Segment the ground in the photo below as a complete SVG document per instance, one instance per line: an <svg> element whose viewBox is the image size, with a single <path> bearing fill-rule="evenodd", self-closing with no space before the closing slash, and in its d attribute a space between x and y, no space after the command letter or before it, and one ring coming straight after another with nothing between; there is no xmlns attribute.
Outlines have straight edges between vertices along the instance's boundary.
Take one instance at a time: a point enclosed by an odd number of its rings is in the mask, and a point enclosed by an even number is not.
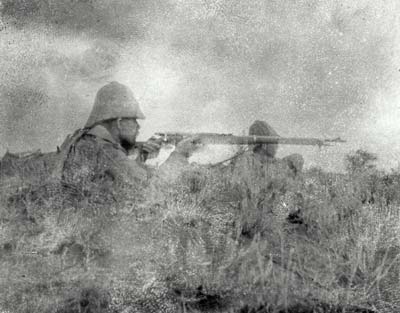
<svg viewBox="0 0 400 313"><path fill-rule="evenodd" d="M127 186L111 199L93 190L94 186L75 186L72 192L64 186L51 188L26 187L2 189L0 215L0 307L5 312L271 312L350 312L398 312L400 308L399 261L400 248L399 237L400 174L395 171L385 173L362 163L342 174L325 172L314 167L296 175L273 165L254 169L235 169L229 166L193 168L184 172L177 181L170 182L156 176L145 186Z"/></svg>

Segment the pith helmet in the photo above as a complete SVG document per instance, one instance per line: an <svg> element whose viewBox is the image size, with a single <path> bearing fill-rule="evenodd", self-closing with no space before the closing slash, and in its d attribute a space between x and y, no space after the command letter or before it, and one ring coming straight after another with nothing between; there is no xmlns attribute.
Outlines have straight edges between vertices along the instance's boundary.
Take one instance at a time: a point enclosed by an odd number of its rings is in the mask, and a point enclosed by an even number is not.
<svg viewBox="0 0 400 313"><path fill-rule="evenodd" d="M114 81L104 86L97 92L93 108L85 126L87 128L91 128L96 124L106 120L118 118L129 118L144 119L145 117L140 108L138 103L130 89L126 86Z"/></svg>
<svg viewBox="0 0 400 313"><path fill-rule="evenodd" d="M257 120L250 126L249 131L249 135L264 136L278 136L277 132L273 129L270 125L263 121ZM264 147L264 151L268 156L273 157L275 156L278 148L278 144L265 144Z"/></svg>

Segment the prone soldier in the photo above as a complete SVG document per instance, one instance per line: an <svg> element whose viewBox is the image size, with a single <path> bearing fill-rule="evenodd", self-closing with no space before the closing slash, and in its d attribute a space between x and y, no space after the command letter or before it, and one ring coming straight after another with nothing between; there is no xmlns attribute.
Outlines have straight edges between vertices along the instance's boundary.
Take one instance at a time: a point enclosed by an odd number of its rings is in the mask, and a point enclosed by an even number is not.
<svg viewBox="0 0 400 313"><path fill-rule="evenodd" d="M269 143L265 144L258 144L254 145L248 150L243 151L237 155L237 157L233 158L231 164L235 173L237 171L237 176L242 177L246 177L250 169L254 169L258 171L256 168L260 169L269 168L271 171L275 169L282 172L287 172L291 175L296 175L302 171L304 160L300 154L292 154L280 159L276 158L278 147L278 143ZM263 136L280 137L277 133L269 124L264 121L257 120L249 127L249 136Z"/></svg>
<svg viewBox="0 0 400 313"><path fill-rule="evenodd" d="M136 150L136 141L140 128L138 121L145 118L141 109L131 90L126 86L114 81L104 86L97 92L92 110L85 126L68 136L56 152L45 153L37 152L33 155L23 156L15 156L9 153L3 158L0 170L0 177L2 181L2 189L14 187L21 189L22 184L30 185L22 190L30 190L30 193L42 194L43 190L54 189L56 194L60 194L60 188L64 191L71 190L74 196L81 194L86 198L85 191L90 190L95 191L99 195L114 197L113 190L126 186L130 187L145 184L151 174L150 170L140 159L129 156ZM177 171L184 165L189 164L187 160L197 147L193 142L193 138L187 138L179 143L162 168ZM153 154L159 151L160 145L156 140L152 139L141 145L140 153ZM7 165L12 161L12 166Z"/></svg>
<svg viewBox="0 0 400 313"><path fill-rule="evenodd" d="M63 155L61 174L62 180L67 183L97 182L117 184L133 182L143 183L147 180L150 174L144 163L139 158L133 159L128 156L135 150L136 141L140 128L138 120L145 118L131 90L126 86L114 81L102 87L97 93L92 111L84 128L78 131L64 142L60 150ZM179 143L174 151L165 164L181 164L186 163L187 159L196 148L191 139ZM143 145L141 152L146 152L146 154L157 153L161 145L151 139Z"/></svg>

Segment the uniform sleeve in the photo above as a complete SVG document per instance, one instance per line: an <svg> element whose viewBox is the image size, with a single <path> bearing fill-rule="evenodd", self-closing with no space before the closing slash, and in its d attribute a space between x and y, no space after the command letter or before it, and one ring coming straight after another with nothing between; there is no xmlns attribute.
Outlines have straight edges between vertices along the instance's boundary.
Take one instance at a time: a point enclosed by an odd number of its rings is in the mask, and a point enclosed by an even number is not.
<svg viewBox="0 0 400 313"><path fill-rule="evenodd" d="M102 144L101 156L102 170L111 175L116 179L127 183L136 181L147 181L149 174L149 172L144 165L140 165L137 161L128 157L122 149L116 148L114 144L109 143Z"/></svg>
<svg viewBox="0 0 400 313"><path fill-rule="evenodd" d="M88 181L101 181L108 180L125 183L143 180L147 180L147 172L145 168L140 166L135 160L129 159L122 149L118 148L115 144L104 140L95 138L92 136L86 136L80 140L71 150L65 163L63 174L64 178L67 182L76 183Z"/></svg>

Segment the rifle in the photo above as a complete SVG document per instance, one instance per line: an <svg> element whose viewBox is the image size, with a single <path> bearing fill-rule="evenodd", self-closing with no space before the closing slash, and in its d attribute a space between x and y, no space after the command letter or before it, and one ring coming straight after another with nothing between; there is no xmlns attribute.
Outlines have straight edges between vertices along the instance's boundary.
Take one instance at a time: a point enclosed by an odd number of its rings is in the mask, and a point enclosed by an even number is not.
<svg viewBox="0 0 400 313"><path fill-rule="evenodd" d="M252 135L242 136L238 136L231 134L209 133L199 133L177 132L157 132L152 140L153 140L159 144L171 144L176 145L181 141L187 138L194 137L196 138L196 143L202 144L225 145L246 145L269 144L301 145L309 145L321 147L324 146L331 146L335 143L342 143L347 142L339 137L331 139L310 138L302 137L291 137L269 136L258 136ZM139 148L143 146L144 142L136 142Z"/></svg>
<svg viewBox="0 0 400 313"><path fill-rule="evenodd" d="M304 145L325 146L332 146L333 143L342 143L346 142L339 137L332 139L307 138L303 137L292 137L270 136L255 136L250 135L244 136L238 136L231 134L207 133L197 133L175 132L167 132L163 133L155 133L161 139L161 143L173 144L175 145L184 139L191 137L196 137L201 144L230 145L245 145L268 144Z"/></svg>

